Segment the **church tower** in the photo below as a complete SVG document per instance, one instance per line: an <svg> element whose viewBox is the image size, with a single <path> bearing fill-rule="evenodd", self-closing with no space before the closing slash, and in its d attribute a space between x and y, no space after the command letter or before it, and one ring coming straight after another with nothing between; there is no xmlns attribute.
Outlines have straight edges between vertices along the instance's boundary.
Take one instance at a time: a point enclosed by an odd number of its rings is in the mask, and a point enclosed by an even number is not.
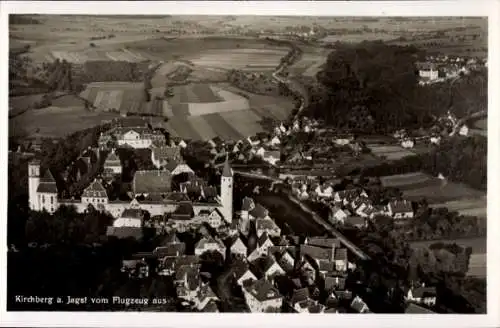
<svg viewBox="0 0 500 328"><path fill-rule="evenodd" d="M29 206L31 210L38 211L39 209L37 190L40 183L40 160L34 160L29 162L28 166L29 184Z"/></svg>
<svg viewBox="0 0 500 328"><path fill-rule="evenodd" d="M228 156L226 152L226 158L223 169L221 179L221 195L222 213L225 219L228 223L232 223L233 213L233 171L230 166L228 160Z"/></svg>

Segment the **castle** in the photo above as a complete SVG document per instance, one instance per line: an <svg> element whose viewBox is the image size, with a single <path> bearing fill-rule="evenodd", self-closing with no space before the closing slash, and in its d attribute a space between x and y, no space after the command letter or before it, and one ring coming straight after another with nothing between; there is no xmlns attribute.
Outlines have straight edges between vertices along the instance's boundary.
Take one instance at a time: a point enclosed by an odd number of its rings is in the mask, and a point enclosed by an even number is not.
<svg viewBox="0 0 500 328"><path fill-rule="evenodd" d="M161 170L145 171L137 171L134 177L134 189L136 189L136 180L141 179L141 189L133 190L132 201L110 200L101 181L96 179L85 189L80 200L58 198L58 190L54 176L47 170L43 176L40 175L40 160L33 160L28 164L29 182L29 206L32 211L46 211L53 214L61 205L74 206L79 213L83 213L91 206L98 210L107 212L117 219L121 217L125 210L134 209L139 209L149 212L151 216L163 215L175 212L180 205L190 203L195 215L216 210L223 214L224 220L228 223L232 223L233 215L233 172L227 158L223 168L221 179L221 195L215 195L208 201L192 201L184 191L172 192L169 184L160 192L153 188L158 185L170 183L171 176L192 170L185 164L180 165L185 167L183 171L177 168L172 171ZM209 187L201 187L210 191ZM166 175L167 179L160 179ZM139 201L138 195L142 196Z"/></svg>

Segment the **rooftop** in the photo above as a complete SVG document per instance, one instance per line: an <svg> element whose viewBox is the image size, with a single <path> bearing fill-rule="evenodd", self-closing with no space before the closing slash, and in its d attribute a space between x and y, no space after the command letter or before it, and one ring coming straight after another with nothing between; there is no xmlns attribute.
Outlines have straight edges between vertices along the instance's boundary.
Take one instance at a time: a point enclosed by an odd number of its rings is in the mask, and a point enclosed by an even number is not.
<svg viewBox="0 0 500 328"><path fill-rule="evenodd" d="M134 176L132 184L133 190L136 194L167 193L171 191L171 181L172 177L170 171L158 170L149 170L145 171L137 171Z"/></svg>
<svg viewBox="0 0 500 328"><path fill-rule="evenodd" d="M269 300L282 298L282 296L279 292L270 282L265 279L261 279L254 281L250 284L246 285L244 288L259 301L261 302Z"/></svg>

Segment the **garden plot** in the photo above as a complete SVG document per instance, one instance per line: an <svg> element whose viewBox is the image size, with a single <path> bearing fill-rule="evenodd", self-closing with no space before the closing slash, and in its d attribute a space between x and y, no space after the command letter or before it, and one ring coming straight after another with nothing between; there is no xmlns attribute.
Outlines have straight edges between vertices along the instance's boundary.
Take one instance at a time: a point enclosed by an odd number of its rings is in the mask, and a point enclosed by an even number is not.
<svg viewBox="0 0 500 328"><path fill-rule="evenodd" d="M416 154L408 150L404 149L400 146L392 145L368 145L371 150L373 154L379 157L384 158L388 160L397 160L407 156L411 156Z"/></svg>

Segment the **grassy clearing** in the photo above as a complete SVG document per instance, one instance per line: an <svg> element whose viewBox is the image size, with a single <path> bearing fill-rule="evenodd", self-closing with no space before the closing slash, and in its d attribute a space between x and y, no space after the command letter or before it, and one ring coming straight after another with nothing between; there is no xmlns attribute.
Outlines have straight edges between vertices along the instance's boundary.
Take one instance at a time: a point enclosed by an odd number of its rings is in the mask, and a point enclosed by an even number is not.
<svg viewBox="0 0 500 328"><path fill-rule="evenodd" d="M9 116L14 116L19 114L29 109L34 108L34 105L42 100L44 94L37 94L33 95L30 95L14 97L9 97Z"/></svg>
<svg viewBox="0 0 500 328"><path fill-rule="evenodd" d="M47 108L30 111L9 120L9 135L16 135L17 132L14 126L21 126L28 135L39 135L47 137L63 137L74 132L101 124L103 120L110 120L118 116L117 114L102 112L91 112L86 110L82 107L68 107L64 108L54 107Z"/></svg>
<svg viewBox="0 0 500 328"><path fill-rule="evenodd" d="M472 254L485 254L487 247L487 241L486 237L479 237L477 238L468 238L449 240L445 239L443 240L425 241L411 242L410 245L413 248L424 247L428 247L433 244L438 243L455 243L463 247L472 247Z"/></svg>
<svg viewBox="0 0 500 328"><path fill-rule="evenodd" d="M467 198L445 202L440 204L435 204L434 207L445 207L452 211L456 211L463 215L467 215L476 216L482 218L487 218L487 201L486 196L476 198Z"/></svg>

